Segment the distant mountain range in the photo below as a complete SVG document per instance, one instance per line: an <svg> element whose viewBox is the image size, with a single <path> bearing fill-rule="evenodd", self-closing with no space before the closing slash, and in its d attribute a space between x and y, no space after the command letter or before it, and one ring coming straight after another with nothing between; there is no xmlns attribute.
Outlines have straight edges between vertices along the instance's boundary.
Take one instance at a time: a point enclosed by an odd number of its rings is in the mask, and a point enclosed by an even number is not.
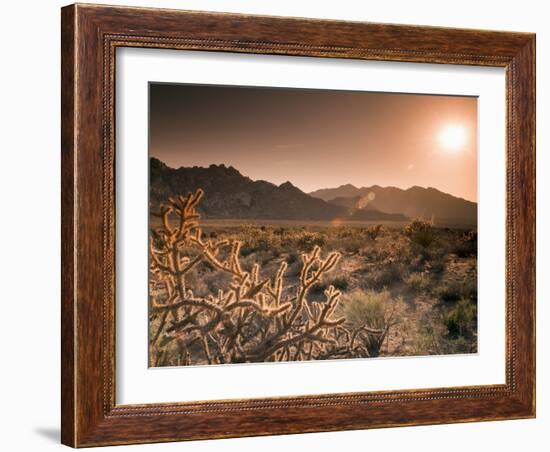
<svg viewBox="0 0 550 452"><path fill-rule="evenodd" d="M222 165L212 165L208 167L181 167L177 169L171 168L156 158L150 158L150 204L153 209L172 196L183 194L202 188L206 193L198 208L204 218L219 219L268 219L313 221L318 220L406 221L412 218L432 219L441 224L475 225L477 218L477 204L441 192L432 188L413 187L407 190L390 187L384 188L378 186L358 188L351 185L345 185L337 188L320 190L307 194L289 182L277 185L261 180L255 181L243 175L234 167Z"/></svg>
<svg viewBox="0 0 550 452"><path fill-rule="evenodd" d="M411 218L420 218L432 220L437 224L468 225L477 225L477 203L453 196L431 187L427 188L415 186L405 190L394 187L381 187L377 185L358 188L350 184L346 184L336 188L322 189L309 193L310 196L341 206L355 206L368 209L381 210L387 213L399 213Z"/></svg>

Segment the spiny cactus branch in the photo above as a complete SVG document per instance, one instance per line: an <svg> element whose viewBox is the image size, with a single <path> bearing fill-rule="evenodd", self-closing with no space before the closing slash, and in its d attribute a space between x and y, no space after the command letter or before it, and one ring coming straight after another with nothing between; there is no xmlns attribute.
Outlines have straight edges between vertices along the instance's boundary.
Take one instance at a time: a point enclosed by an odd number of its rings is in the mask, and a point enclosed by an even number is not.
<svg viewBox="0 0 550 452"><path fill-rule="evenodd" d="M242 268L240 257L241 242L237 240L205 240L199 224L200 216L197 211L197 206L204 194L201 189L187 195L170 198L155 216L160 218L160 225L152 230L150 241L150 285L154 290L150 305L150 318L158 320L158 328L151 337L150 344L152 366L166 359L168 347L177 344L179 356L178 362L189 363L196 359L197 347L202 350L203 362L216 363L320 359L342 356L366 356L357 339L360 332L350 331L344 326L345 318L335 318L335 311L341 299L341 293L330 285L324 293L325 299L321 301L308 300L309 290L322 280L325 275L334 269L341 257L339 253L333 251L323 258L319 247L315 246L311 252L302 255L303 264L294 296L285 287L286 262L282 262L271 278L260 278L261 268L255 263L249 272ZM202 263L209 264L213 269L229 276L232 282L226 287L220 287L217 294L206 297L195 296L187 281L191 270ZM365 326L362 331L381 336L386 334L382 331L369 329Z"/></svg>

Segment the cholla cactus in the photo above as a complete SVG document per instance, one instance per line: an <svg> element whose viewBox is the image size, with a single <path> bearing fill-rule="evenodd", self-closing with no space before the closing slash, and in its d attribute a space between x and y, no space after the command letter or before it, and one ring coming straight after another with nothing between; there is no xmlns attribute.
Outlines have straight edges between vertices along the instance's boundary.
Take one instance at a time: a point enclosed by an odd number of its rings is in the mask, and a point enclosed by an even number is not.
<svg viewBox="0 0 550 452"><path fill-rule="evenodd" d="M250 272L243 269L240 262L240 241L204 239L196 207L203 195L202 189L185 197L171 198L168 204L160 206L161 226L153 230L150 239L150 321L156 328L150 335L150 362L151 366L181 364L254 362L323 359L347 356L369 356L367 351L358 351L354 332L344 328L345 319L336 317L335 310L340 300L340 292L330 285L324 292L325 300L307 300L310 289L335 267L341 256L335 251L323 258L319 247L315 246L311 252L302 255L303 264L296 290L284 289L284 275L288 265L283 261L272 278L260 278L260 266L256 263ZM225 288L219 288L217 294L204 297L196 296L186 282L189 271L204 261L218 271L231 276L231 283Z"/></svg>

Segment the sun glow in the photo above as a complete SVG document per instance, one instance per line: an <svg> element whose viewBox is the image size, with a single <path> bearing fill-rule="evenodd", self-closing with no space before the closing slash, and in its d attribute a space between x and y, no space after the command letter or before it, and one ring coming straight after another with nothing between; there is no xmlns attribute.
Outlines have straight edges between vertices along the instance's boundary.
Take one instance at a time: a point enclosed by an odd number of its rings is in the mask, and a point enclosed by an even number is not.
<svg viewBox="0 0 550 452"><path fill-rule="evenodd" d="M439 136L439 141L441 145L443 150L449 153L457 153L462 151L465 149L466 139L466 131L464 127L460 125L451 124L446 126L440 131Z"/></svg>

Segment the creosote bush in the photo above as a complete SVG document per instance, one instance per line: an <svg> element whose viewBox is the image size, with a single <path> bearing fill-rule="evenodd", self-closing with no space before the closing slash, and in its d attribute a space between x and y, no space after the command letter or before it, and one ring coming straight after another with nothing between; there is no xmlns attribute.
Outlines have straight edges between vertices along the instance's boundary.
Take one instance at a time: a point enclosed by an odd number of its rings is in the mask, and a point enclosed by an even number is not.
<svg viewBox="0 0 550 452"><path fill-rule="evenodd" d="M475 280L467 279L465 280L451 280L442 282L436 291L436 294L440 300L447 303L451 303L459 301L461 299L466 299L473 302L477 302L477 286Z"/></svg>
<svg viewBox="0 0 550 452"><path fill-rule="evenodd" d="M377 239L383 228L382 225L378 224L379 225L372 226L366 229L366 233L370 240L374 241Z"/></svg>
<svg viewBox="0 0 550 452"><path fill-rule="evenodd" d="M457 336L470 337L475 332L477 320L477 307L470 300L462 298L444 317L444 323L447 328L448 332L451 337L459 337Z"/></svg>
<svg viewBox="0 0 550 452"><path fill-rule="evenodd" d="M477 231L469 231L460 235L456 240L454 246L451 251L459 258L464 258L477 255Z"/></svg>
<svg viewBox="0 0 550 452"><path fill-rule="evenodd" d="M361 283L361 287L366 290L383 290L399 284L402 280L405 273L405 269L401 263L392 261L385 262L373 269L366 275L364 277Z"/></svg>
<svg viewBox="0 0 550 452"><path fill-rule="evenodd" d="M326 243L326 238L322 235L318 234L314 234L306 231L301 234L298 238L296 242L297 248L302 251L310 251L316 247L323 247Z"/></svg>
<svg viewBox="0 0 550 452"><path fill-rule="evenodd" d="M331 278L327 276L326 280L318 283L312 287L311 292L314 295L322 295L326 289L327 290L329 286L333 286L336 289L342 292L347 290L349 285L348 281L346 277L339 275L341 276L335 276Z"/></svg>
<svg viewBox="0 0 550 452"><path fill-rule="evenodd" d="M409 239L412 243L419 246L424 249L429 247L436 239L435 229L431 223L423 220L414 220L405 228L404 233Z"/></svg>
<svg viewBox="0 0 550 452"><path fill-rule="evenodd" d="M283 259L274 273L267 277L258 263L254 262L249 270L244 269L242 263L241 241L223 239L202 233L196 208L204 192L200 189L196 193L172 198L159 209L160 226L151 230L150 245L150 362L152 366L325 359L344 357L368 357L378 354L380 346L388 331L393 313L380 316L374 301L367 303L369 307L363 316L350 321L336 313L341 301L341 293L331 283L319 297L310 298L310 290L321 282L335 267L341 256L337 251L324 256L315 237L303 237L307 251L300 255L301 267L297 284L290 286L286 284L285 277L288 264ZM268 233L260 228L261 233L258 241L250 246L266 247L264 240L277 240L284 235L260 236ZM194 272L202 267L214 270L215 275L206 280L197 277ZM371 320L367 314L375 316Z"/></svg>

